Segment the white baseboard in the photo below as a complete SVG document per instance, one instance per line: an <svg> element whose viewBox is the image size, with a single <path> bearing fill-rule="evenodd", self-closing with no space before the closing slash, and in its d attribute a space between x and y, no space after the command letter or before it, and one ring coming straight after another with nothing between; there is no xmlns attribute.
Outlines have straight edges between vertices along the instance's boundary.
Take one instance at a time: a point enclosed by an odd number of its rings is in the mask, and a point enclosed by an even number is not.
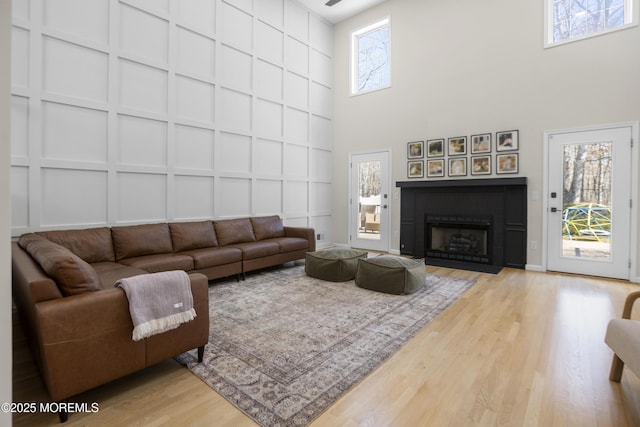
<svg viewBox="0 0 640 427"><path fill-rule="evenodd" d="M316 245L317 249L339 248L352 248L348 244L338 243L323 242ZM387 253L394 255L399 255L401 254L399 249L390 249Z"/></svg>
<svg viewBox="0 0 640 427"><path fill-rule="evenodd" d="M325 242L317 244L317 249L321 249L338 248L350 248L350 246L346 244L338 243Z"/></svg>
<svg viewBox="0 0 640 427"><path fill-rule="evenodd" d="M316 249L327 249L327 248L335 246L334 244L327 242L317 242L316 245Z"/></svg>
<svg viewBox="0 0 640 427"><path fill-rule="evenodd" d="M542 272L544 273L548 271L543 267L540 265L536 265L528 264L525 266L525 270L530 271L538 272ZM637 277L632 277L628 280L632 283L636 284L640 284L640 277L636 276Z"/></svg>

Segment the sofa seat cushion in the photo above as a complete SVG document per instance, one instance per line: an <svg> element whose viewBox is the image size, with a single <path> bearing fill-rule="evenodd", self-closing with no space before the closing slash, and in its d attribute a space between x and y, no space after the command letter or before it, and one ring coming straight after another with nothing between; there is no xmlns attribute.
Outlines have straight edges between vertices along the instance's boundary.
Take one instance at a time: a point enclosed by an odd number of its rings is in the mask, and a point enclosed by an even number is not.
<svg viewBox="0 0 640 427"><path fill-rule="evenodd" d="M115 255L111 235L111 230L107 227L73 230L60 230L41 232L36 233L55 243L65 247L88 263L93 263L107 261L115 261Z"/></svg>
<svg viewBox="0 0 640 427"><path fill-rule="evenodd" d="M426 271L424 259L412 259L395 256L385 255L375 257L359 259L355 280L356 285L362 288L386 293L402 295L410 294L416 291L426 284Z"/></svg>
<svg viewBox="0 0 640 427"><path fill-rule="evenodd" d="M128 258L140 257L145 255L164 254L173 252L172 243L168 223L160 223L156 224L148 224L129 226L115 226L111 228L111 231L116 261Z"/></svg>
<svg viewBox="0 0 640 427"><path fill-rule="evenodd" d="M99 262L91 264L98 275L104 289L113 288L117 280L142 274L148 274L145 270L113 262Z"/></svg>
<svg viewBox="0 0 640 427"><path fill-rule="evenodd" d="M89 264L73 253L68 249L34 233L28 233L20 237L18 244L38 262L47 275L51 277L57 284L63 295L67 296L81 294L87 292L97 291L102 289L101 282L96 272Z"/></svg>
<svg viewBox="0 0 640 427"><path fill-rule="evenodd" d="M308 240L304 239L292 237L282 237L265 240L269 242L274 242L278 244L280 249L280 253L284 253L291 252L308 249Z"/></svg>
<svg viewBox="0 0 640 427"><path fill-rule="evenodd" d="M119 261L122 264L138 268L144 270L148 273L153 273L174 270L179 270L190 271L194 269L194 262L192 257L181 254L167 253L169 254L148 255L137 257L124 259Z"/></svg>
<svg viewBox="0 0 640 427"><path fill-rule="evenodd" d="M220 246L225 246L240 243L252 242L256 240L252 225L249 218L240 218L234 219L218 220L214 221L214 229Z"/></svg>
<svg viewBox="0 0 640 427"><path fill-rule="evenodd" d="M198 222L169 223L174 252L182 252L195 249L214 247L219 246L212 221L200 221Z"/></svg>
<svg viewBox="0 0 640 427"><path fill-rule="evenodd" d="M193 258L195 269L199 269L235 263L242 261L242 252L239 248L229 247L213 247L209 248L198 249L189 251L181 252L182 255L187 255Z"/></svg>
<svg viewBox="0 0 640 427"><path fill-rule="evenodd" d="M257 242L245 243L241 243L233 245L232 247L240 249L242 253L243 260L247 260L260 258L280 254L280 247L277 242L269 241L259 241Z"/></svg>

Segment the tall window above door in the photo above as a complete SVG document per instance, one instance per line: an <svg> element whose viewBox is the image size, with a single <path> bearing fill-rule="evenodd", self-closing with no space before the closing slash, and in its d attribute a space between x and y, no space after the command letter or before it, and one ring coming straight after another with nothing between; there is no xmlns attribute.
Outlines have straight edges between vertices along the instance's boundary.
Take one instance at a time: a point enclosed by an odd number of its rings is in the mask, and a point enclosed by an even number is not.
<svg viewBox="0 0 640 427"><path fill-rule="evenodd" d="M637 0L545 0L546 27L545 36L545 46L549 47L606 33L626 28L638 24L637 12L633 10L637 5Z"/></svg>
<svg viewBox="0 0 640 427"><path fill-rule="evenodd" d="M375 23L352 32L351 67L351 94L355 95L386 88L391 86L390 57L390 38L391 32L390 21L388 17Z"/></svg>

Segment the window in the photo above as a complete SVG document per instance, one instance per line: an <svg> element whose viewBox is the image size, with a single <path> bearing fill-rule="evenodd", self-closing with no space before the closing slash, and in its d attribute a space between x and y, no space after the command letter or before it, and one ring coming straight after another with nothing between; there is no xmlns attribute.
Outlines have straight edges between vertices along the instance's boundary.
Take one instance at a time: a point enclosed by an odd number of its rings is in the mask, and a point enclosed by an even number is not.
<svg viewBox="0 0 640 427"><path fill-rule="evenodd" d="M352 34L351 73L351 95L364 93L389 87L391 85L390 66L390 18L385 19L353 32Z"/></svg>
<svg viewBox="0 0 640 427"><path fill-rule="evenodd" d="M632 12L632 4L634 0L546 0L546 20L547 24L545 45L550 46L597 35L621 29L634 24L637 20Z"/></svg>

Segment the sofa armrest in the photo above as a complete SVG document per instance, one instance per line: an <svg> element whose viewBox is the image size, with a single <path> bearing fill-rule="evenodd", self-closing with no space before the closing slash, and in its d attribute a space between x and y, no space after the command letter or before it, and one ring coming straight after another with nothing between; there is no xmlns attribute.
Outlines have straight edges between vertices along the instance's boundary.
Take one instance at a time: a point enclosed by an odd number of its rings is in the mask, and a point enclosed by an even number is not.
<svg viewBox="0 0 640 427"><path fill-rule="evenodd" d="M315 231L313 228L299 227L292 227L284 226L284 232L286 237L296 237L306 239L309 243L307 251L310 252L314 252L316 249Z"/></svg>
<svg viewBox="0 0 640 427"><path fill-rule="evenodd" d="M124 292L121 288L112 288L99 291L70 296L52 301L41 302L36 305L36 310L41 332L40 341L45 344L49 344L76 340L91 335L107 333L116 329L133 328L128 306L128 301Z"/></svg>
<svg viewBox="0 0 640 427"><path fill-rule="evenodd" d="M621 318L616 318L609 321L606 332L604 341L614 352L610 370L609 379L614 382L620 382L625 364L636 374L640 374L640 364L638 361L638 355L640 351L640 341L638 338L638 321L630 320L634 304L640 296L640 291L636 291L627 295L624 306Z"/></svg>
<svg viewBox="0 0 640 427"><path fill-rule="evenodd" d="M16 242L12 242L11 246L12 256L12 280L14 299L18 300L15 304L35 304L39 302L44 301L62 298L63 296L55 281L47 275L36 261L23 249Z"/></svg>
<svg viewBox="0 0 640 427"><path fill-rule="evenodd" d="M118 287L66 297L52 301L42 302L36 305L36 312L40 326L41 342L48 344L77 340L92 335L107 334L117 329L127 329L130 341L133 325L130 314L128 300L123 289ZM206 276L198 273L189 275L191 282L195 306L202 300L208 301L207 284Z"/></svg>
<svg viewBox="0 0 640 427"><path fill-rule="evenodd" d="M133 325L125 292L119 287L67 297L52 301L37 303L35 310L39 327L37 341L41 357L42 376L53 400L61 400L147 367L146 340L132 341ZM206 292L207 282L205 276L198 274L190 277L193 289L194 305L202 305L202 299L209 296Z"/></svg>
<svg viewBox="0 0 640 427"><path fill-rule="evenodd" d="M148 366L190 350L201 347L203 350L209 339L209 291L208 280L206 276L200 273L191 273L189 276L191 283L191 287L193 298L194 308L197 314L195 319L181 325L177 328L160 334L151 336L146 339L146 365Z"/></svg>
<svg viewBox="0 0 640 427"><path fill-rule="evenodd" d="M629 294L626 298L622 316L623 319L630 319L631 317L632 310L635 302L639 297L640 299L640 291L636 291Z"/></svg>
<svg viewBox="0 0 640 427"><path fill-rule="evenodd" d="M66 297L58 300L41 302L35 306L38 329L37 343L41 359L41 374L52 399L58 401L144 368L144 342L132 342L132 333L133 327L128 307L128 301L123 290L118 288L104 290Z"/></svg>

